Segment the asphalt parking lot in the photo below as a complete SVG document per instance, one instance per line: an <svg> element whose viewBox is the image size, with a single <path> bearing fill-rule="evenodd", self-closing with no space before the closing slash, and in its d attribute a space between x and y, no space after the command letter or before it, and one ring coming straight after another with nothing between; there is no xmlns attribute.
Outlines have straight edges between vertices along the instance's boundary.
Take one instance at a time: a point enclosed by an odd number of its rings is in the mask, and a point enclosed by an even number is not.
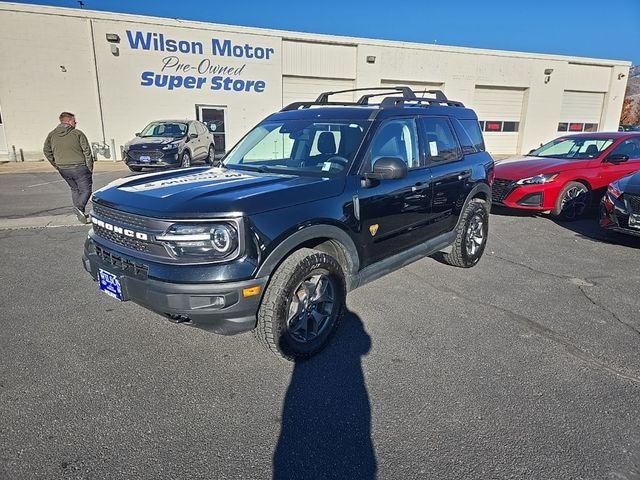
<svg viewBox="0 0 640 480"><path fill-rule="evenodd" d="M81 267L80 257L87 226L0 230L0 479L100 478L307 479L319 478L444 479L640 479L640 239L601 231L594 217L567 225L545 218L496 213L492 216L489 244L481 264L470 270L455 269L429 257L350 293L347 301L349 312L331 346L316 358L293 366L263 352L250 334L222 337L171 323L131 303L119 303L101 293ZM70 213L67 187L54 173L0 174L0 225L3 220ZM106 172L95 177L98 187L124 172Z"/></svg>

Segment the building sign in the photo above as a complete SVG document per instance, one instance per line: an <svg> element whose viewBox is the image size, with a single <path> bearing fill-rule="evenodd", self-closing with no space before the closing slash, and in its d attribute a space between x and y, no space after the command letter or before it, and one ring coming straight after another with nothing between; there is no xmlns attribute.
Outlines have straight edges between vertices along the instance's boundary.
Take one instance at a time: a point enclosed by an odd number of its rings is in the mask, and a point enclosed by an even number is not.
<svg viewBox="0 0 640 480"><path fill-rule="evenodd" d="M129 47L133 50L161 52L167 53L154 70L144 70L140 76L140 86L170 90L205 90L244 93L248 92L263 93L267 88L267 81L260 78L250 78L250 72L244 59L254 62L269 62L275 55L275 48L245 43L235 43L228 39L214 38L208 43L168 37L161 33L126 30L126 34ZM232 63L228 64L229 59Z"/></svg>

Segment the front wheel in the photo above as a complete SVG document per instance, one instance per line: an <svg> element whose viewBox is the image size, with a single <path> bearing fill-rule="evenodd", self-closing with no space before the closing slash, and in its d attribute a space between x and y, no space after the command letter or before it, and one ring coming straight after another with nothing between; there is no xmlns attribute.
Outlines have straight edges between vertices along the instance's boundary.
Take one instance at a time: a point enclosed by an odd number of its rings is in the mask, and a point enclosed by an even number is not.
<svg viewBox="0 0 640 480"><path fill-rule="evenodd" d="M205 163L209 165L214 165L215 163L215 150L213 145L210 145L208 152L207 158L205 159Z"/></svg>
<svg viewBox="0 0 640 480"><path fill-rule="evenodd" d="M487 204L484 200L477 198L473 198L469 203L463 212L459 224L455 242L452 246L451 252L443 255L446 264L463 268L469 268L474 266L478 263L484 252L488 236L489 214Z"/></svg>
<svg viewBox="0 0 640 480"><path fill-rule="evenodd" d="M186 151L182 154L181 161L181 167L183 168L187 168L191 166L191 156L188 151Z"/></svg>
<svg viewBox="0 0 640 480"><path fill-rule="evenodd" d="M326 346L336 329L343 314L346 295L345 279L342 269L336 260L324 252L303 248L291 254L278 268L273 275L266 289L258 314L258 322L254 334L258 341L268 350L277 356L290 360L307 358L317 353Z"/></svg>
<svg viewBox="0 0 640 480"><path fill-rule="evenodd" d="M584 215L590 204L591 200L591 193L588 187L582 183L576 182L569 182L560 193L556 204L556 208L552 211L552 215L563 221L573 221L578 219Z"/></svg>

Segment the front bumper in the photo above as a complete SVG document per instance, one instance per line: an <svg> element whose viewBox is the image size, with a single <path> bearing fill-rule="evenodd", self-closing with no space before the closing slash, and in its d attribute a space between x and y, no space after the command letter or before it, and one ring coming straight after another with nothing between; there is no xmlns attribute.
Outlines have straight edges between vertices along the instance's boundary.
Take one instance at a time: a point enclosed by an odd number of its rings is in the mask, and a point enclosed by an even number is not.
<svg viewBox="0 0 640 480"><path fill-rule="evenodd" d="M541 212L552 210L556 207L556 203L559 191L554 182L546 184L528 185L517 185L515 180L513 181L498 179L494 184L492 192L492 203L500 205L509 208Z"/></svg>
<svg viewBox="0 0 640 480"><path fill-rule="evenodd" d="M83 257L83 266L96 282L100 268L119 277L125 302L129 300L166 317L175 322L193 326L225 335L231 335L251 330L257 325L257 313L268 277L225 283L174 283L148 278L144 264L139 260L114 252L101 256L90 250L85 250ZM243 290L259 286L259 294L247 297L243 296ZM222 306L220 297L225 300Z"/></svg>
<svg viewBox="0 0 640 480"><path fill-rule="evenodd" d="M629 227L629 220L630 214L627 206L623 200L612 197L610 193L607 192L601 201L600 206L600 219L599 223L602 228L636 236L640 236L640 228Z"/></svg>

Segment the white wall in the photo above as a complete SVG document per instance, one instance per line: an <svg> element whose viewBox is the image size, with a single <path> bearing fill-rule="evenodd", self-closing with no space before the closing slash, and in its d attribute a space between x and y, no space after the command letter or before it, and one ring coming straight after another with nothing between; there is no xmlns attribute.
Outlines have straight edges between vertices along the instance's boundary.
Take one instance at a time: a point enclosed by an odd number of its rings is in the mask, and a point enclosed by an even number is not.
<svg viewBox="0 0 640 480"><path fill-rule="evenodd" d="M330 79L355 80L355 87L377 86L389 79L418 84L440 84L449 97L473 107L476 85L520 88L526 91L518 150L524 152L559 135L557 129L564 90L603 92L605 97L600 130L617 130L630 63L626 62L429 45L307 34L59 8L0 3L0 101L8 145L24 149L28 158L40 158L43 138L56 124L59 111L70 110L78 115L79 126L92 141L101 141L103 126L106 140L115 139L117 147L128 140L150 120L171 117L194 118L196 103L227 107L227 143L229 147L263 117L281 108L283 97L282 75ZM201 88L170 90L141 84L141 74L146 71L170 74L168 67L162 72L163 57L178 56L179 61L193 66L206 59L213 65L242 69L232 78L265 81L264 92L213 91L209 88L212 74L201 75L193 71L178 74L207 78ZM163 34L168 38L202 44L203 52L179 53L132 49L126 31ZM274 49L269 59L212 56L212 37L241 46L248 45ZM105 37L107 33L119 35L118 55L114 55ZM96 66L97 70L104 123L100 118ZM544 69L554 69L546 83ZM367 56L376 56L375 63L366 63Z"/></svg>

